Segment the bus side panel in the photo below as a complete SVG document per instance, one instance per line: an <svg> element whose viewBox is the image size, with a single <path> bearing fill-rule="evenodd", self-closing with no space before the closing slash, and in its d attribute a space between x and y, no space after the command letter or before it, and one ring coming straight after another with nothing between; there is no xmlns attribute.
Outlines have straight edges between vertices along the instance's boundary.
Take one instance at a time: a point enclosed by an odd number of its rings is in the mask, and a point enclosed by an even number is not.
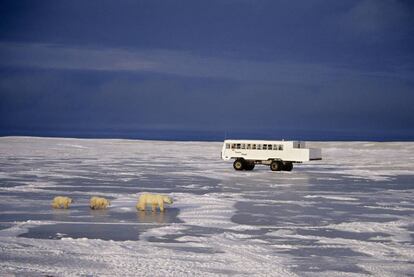
<svg viewBox="0 0 414 277"><path fill-rule="evenodd" d="M225 160L229 160L231 159L234 151L233 151L230 149L226 149L226 147L224 143L222 150L222 159Z"/></svg>
<svg viewBox="0 0 414 277"><path fill-rule="evenodd" d="M309 161L309 149L297 149L275 150L255 150L233 149L224 149L222 157L225 161L234 158L243 158L247 160L261 160L278 159L286 161L299 162Z"/></svg>
<svg viewBox="0 0 414 277"><path fill-rule="evenodd" d="M293 148L295 149L290 149L287 151L282 151L284 152L282 157L281 159L285 161L300 162L310 161L309 160L309 149L305 149Z"/></svg>
<svg viewBox="0 0 414 277"><path fill-rule="evenodd" d="M322 160L322 153L321 149L315 148L311 148L310 151L310 155L309 159L312 160Z"/></svg>

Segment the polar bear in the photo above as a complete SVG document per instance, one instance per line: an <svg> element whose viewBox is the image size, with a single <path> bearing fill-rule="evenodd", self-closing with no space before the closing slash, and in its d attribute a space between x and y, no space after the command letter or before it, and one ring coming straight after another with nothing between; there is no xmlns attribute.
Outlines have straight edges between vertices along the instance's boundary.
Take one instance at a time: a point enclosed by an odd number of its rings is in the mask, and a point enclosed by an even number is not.
<svg viewBox="0 0 414 277"><path fill-rule="evenodd" d="M173 201L170 197L158 194L155 194L145 193L140 195L139 200L136 206L137 209L143 211L145 210L147 205L151 205L152 207L152 211L156 211L157 205L162 213L164 210L164 203L171 204L173 203Z"/></svg>
<svg viewBox="0 0 414 277"><path fill-rule="evenodd" d="M105 198L99 197L92 197L90 200L90 208L93 209L106 209L111 204L110 201Z"/></svg>
<svg viewBox="0 0 414 277"><path fill-rule="evenodd" d="M62 196L58 196L54 198L52 202L52 207L56 209L61 208L63 208L66 209L70 207L68 206L74 202L71 198Z"/></svg>

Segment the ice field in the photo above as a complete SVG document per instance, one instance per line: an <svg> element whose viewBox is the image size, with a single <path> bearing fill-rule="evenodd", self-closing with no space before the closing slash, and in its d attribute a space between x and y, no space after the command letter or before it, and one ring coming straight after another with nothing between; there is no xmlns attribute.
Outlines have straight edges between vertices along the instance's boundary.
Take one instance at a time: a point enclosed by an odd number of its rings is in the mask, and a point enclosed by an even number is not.
<svg viewBox="0 0 414 277"><path fill-rule="evenodd" d="M220 160L221 142L184 142L5 137L0 140L0 274L35 275L180 276L217 276L221 275L258 276L404 276L414 274L414 143L336 142L314 142L307 145L322 148L323 160L296 165L292 172L271 172L268 166L257 166L253 171L239 172L232 169L232 163ZM164 213L136 212L135 205L141 191L171 195L175 202ZM91 211L88 206L89 197L96 195L106 197L112 201L112 206L106 211ZM50 201L57 195L71 196L76 202L67 210L52 210Z"/></svg>

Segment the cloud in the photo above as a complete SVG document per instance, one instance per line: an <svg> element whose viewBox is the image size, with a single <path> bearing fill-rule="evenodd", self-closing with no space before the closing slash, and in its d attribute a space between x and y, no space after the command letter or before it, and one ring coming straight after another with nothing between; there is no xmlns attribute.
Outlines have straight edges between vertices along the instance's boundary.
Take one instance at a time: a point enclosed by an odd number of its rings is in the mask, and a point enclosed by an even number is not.
<svg viewBox="0 0 414 277"><path fill-rule="evenodd" d="M134 53L120 49L95 49L83 47L66 47L58 45L48 44L39 44L31 43L27 44L9 43L0 43L0 54L2 58L0 64L8 66L48 68L51 69L69 69L92 70L148 70L156 65L138 53Z"/></svg>
<svg viewBox="0 0 414 277"><path fill-rule="evenodd" d="M0 70L0 129L46 130L113 130L166 129L220 130L224 129L277 132L283 130L331 130L349 128L349 132L403 130L411 130L414 120L411 110L413 79L412 67L398 67L395 71L365 70L355 69L350 65L334 65L288 62L265 62L207 57L184 51L73 47L48 44L24 44L0 43L0 66L15 66L14 70Z"/></svg>
<svg viewBox="0 0 414 277"><path fill-rule="evenodd" d="M404 23L408 17L408 13L405 7L401 1L393 0L363 0L360 1L340 18L340 22L345 29L359 35L368 35L366 34L376 35L386 32L398 31L397 28L401 28L405 25ZM378 35L374 38L379 38Z"/></svg>
<svg viewBox="0 0 414 277"><path fill-rule="evenodd" d="M2 42L0 46L0 66L27 67L53 69L112 71L147 72L177 75L187 77L218 78L242 81L252 81L313 84L336 79L342 76L358 78L363 75L405 78L412 79L413 75L412 71L395 68L387 72L378 71L374 72L357 70L350 65L335 65L311 63L301 63L289 61L269 62L235 59L229 59L201 56L187 51L167 50L153 50L110 48L95 48L64 46L52 44L42 44L30 43L26 44L8 43Z"/></svg>

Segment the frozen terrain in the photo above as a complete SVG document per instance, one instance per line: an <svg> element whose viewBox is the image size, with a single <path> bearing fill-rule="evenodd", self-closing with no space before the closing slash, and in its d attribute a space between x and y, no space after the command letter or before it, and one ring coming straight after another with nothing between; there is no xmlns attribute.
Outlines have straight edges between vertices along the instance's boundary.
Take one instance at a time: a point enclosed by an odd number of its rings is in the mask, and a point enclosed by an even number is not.
<svg viewBox="0 0 414 277"><path fill-rule="evenodd" d="M310 144L322 148L324 160L296 165L292 172L271 172L267 166L258 166L251 172L235 172L231 163L220 160L221 143L207 142L173 142L118 140L92 140L10 137L2 137L0 141L0 274L35 275L87 275L214 276L219 275L256 276L396 276L409 275L414 272L414 143L335 142ZM140 192L164 193L172 196L175 201L164 214L148 212L136 212L135 205ZM90 211L87 200L94 195L103 196L112 200L112 205L108 211ZM69 210L52 210L49 204L55 195L68 195L76 201Z"/></svg>

